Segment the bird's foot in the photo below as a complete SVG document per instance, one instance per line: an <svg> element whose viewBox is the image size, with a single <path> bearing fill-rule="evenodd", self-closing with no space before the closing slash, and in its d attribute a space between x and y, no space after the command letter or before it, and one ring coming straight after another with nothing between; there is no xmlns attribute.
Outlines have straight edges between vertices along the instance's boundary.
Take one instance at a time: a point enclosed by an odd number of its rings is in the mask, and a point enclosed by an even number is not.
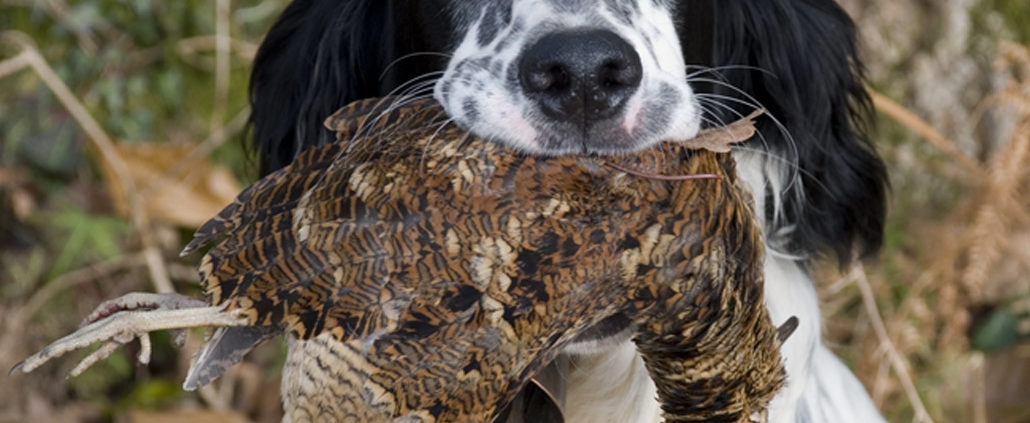
<svg viewBox="0 0 1030 423"><path fill-rule="evenodd" d="M100 342L101 346L86 357L70 372L69 377L77 376L96 363L108 357L121 346L139 338L141 347L137 360L143 364L149 363L151 352L150 332L161 330L170 330L205 327L243 326L248 321L237 313L227 312L220 306L210 306L204 301L176 294L131 293L119 298L101 303L84 321L82 327L75 332L56 341L14 366L9 373L19 372L29 373L49 361L70 352Z"/></svg>

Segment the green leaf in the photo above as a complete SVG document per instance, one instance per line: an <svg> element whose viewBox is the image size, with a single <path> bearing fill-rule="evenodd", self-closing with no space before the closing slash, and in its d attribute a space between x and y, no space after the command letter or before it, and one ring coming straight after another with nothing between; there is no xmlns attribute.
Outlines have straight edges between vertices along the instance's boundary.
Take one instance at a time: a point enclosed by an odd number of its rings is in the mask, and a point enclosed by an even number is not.
<svg viewBox="0 0 1030 423"><path fill-rule="evenodd" d="M53 278L73 269L91 260L102 260L112 258L122 253L122 241L128 233L128 224L123 219L107 215L93 215L81 210L69 208L62 211L50 214L45 219L51 223L52 227L56 230L55 237L63 241L58 254L51 264L49 277Z"/></svg>
<svg viewBox="0 0 1030 423"><path fill-rule="evenodd" d="M181 383L157 379L151 379L140 384L128 395L120 402L120 408L133 408L158 409L169 404L177 401L183 396L184 392L181 387Z"/></svg>
<svg viewBox="0 0 1030 423"><path fill-rule="evenodd" d="M980 325L974 329L972 343L974 348L988 352L997 351L1011 346L1025 339L1026 335L1020 333L1020 322L1029 316L1020 316L1007 306L1002 306L995 310L989 318Z"/></svg>

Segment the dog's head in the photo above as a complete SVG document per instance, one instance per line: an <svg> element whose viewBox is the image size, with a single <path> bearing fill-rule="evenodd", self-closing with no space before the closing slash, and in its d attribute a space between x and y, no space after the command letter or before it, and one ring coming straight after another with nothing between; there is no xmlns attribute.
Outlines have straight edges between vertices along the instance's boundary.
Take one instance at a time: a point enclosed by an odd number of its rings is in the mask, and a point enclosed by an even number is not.
<svg viewBox="0 0 1030 423"><path fill-rule="evenodd" d="M436 83L434 95L456 122L477 135L529 152L546 154L623 152L644 149L668 137L685 138L694 135L701 128L699 106L686 80L685 65L671 10L672 2L631 0L483 0L454 2L448 11L459 36L443 77Z"/></svg>

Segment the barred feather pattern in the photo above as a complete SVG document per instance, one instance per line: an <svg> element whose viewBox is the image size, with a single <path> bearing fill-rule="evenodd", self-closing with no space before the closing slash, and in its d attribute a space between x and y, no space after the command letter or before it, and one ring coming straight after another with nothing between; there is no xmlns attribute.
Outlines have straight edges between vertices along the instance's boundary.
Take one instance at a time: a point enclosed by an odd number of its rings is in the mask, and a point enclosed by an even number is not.
<svg viewBox="0 0 1030 423"><path fill-rule="evenodd" d="M346 107L325 123L338 132L338 143L305 151L293 164L260 180L198 231L187 252L214 243L200 265L203 286L212 303L243 312L253 326L281 328L291 340L282 391L288 421L435 422L490 421L534 375L579 334L608 316L624 312L636 325L636 343L656 384L668 422L724 421L747 422L760 415L784 380L775 330L762 303L762 242L746 188L736 177L732 157L670 143L644 152L617 157L569 156L536 158L472 136L447 121L441 107L429 99L397 107L388 100L366 100ZM671 182L638 177L603 166L606 160L654 174L716 173L721 179Z"/></svg>

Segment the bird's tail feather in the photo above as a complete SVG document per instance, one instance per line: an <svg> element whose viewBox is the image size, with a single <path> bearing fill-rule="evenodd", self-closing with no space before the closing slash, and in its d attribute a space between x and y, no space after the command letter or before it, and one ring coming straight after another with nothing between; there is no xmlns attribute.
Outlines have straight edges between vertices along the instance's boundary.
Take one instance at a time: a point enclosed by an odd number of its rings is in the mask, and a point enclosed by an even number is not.
<svg viewBox="0 0 1030 423"><path fill-rule="evenodd" d="M194 358L183 386L186 391L192 391L208 384L219 377L230 367L241 361L244 356L256 346L280 332L279 328L271 326L245 326L241 327L218 327Z"/></svg>

